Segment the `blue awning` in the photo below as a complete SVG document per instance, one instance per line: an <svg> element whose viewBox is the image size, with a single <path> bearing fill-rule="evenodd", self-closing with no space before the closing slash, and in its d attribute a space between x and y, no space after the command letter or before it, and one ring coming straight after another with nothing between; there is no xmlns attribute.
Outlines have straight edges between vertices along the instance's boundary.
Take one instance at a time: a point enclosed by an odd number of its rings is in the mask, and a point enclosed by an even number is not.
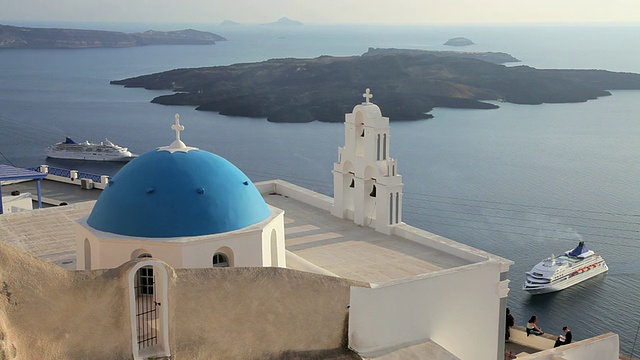
<svg viewBox="0 0 640 360"><path fill-rule="evenodd" d="M34 171L22 168L1 164L0 165L0 181L17 180L37 180L38 204L39 208L43 207L42 206L41 195L41 189L40 184L41 180L47 176L47 174ZM2 189L0 185L0 214L4 213L3 212L2 207Z"/></svg>
<svg viewBox="0 0 640 360"><path fill-rule="evenodd" d="M0 181L10 180L31 179L29 180L38 179L44 179L47 175L46 173L42 173L26 169L2 164L0 164Z"/></svg>

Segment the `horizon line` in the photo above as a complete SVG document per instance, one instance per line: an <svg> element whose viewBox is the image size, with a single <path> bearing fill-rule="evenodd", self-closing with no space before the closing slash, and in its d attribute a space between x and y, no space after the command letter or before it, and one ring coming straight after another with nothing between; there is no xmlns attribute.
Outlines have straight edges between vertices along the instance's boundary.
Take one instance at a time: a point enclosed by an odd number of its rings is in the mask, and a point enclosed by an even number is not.
<svg viewBox="0 0 640 360"><path fill-rule="evenodd" d="M217 26L221 26L225 28L236 28L244 26L252 26L273 25L278 28L298 28L306 26L379 26L402 27L437 26L551 26L640 26L640 21L608 21L604 20L592 21L549 21L527 22L443 22L421 23L351 23L335 22L337 23L324 22L302 23L302 25L283 25L279 26L273 22L250 22L244 23L226 19L221 21L213 22L207 22L197 21L193 22L185 21L150 21L146 22L132 21L92 21L70 20L18 20L0 19L0 25L15 26L25 26L25 24L111 24L136 25L140 26L147 25L184 25L189 24L194 25ZM232 21L236 23L235 25L221 25L225 21Z"/></svg>

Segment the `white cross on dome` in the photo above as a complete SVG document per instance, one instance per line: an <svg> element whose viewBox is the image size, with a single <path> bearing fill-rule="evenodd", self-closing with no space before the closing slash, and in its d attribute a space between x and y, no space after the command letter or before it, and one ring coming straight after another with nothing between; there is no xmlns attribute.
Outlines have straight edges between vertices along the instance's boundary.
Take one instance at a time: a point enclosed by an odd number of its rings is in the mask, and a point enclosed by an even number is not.
<svg viewBox="0 0 640 360"><path fill-rule="evenodd" d="M177 151L182 152L187 152L190 150L200 150L195 147L190 147L186 146L184 142L180 138L180 132L184 131L185 127L180 124L179 114L175 114L175 123L171 125L171 129L175 131L176 135L176 140L171 143L171 145L158 148L158 151L168 151L172 153Z"/></svg>
<svg viewBox="0 0 640 360"><path fill-rule="evenodd" d="M175 125L174 123L171 127L171 129L175 131L176 135L176 141L181 144L183 148L185 145L180 139L180 132L185 130L183 129L185 129L183 125L180 124L179 119L179 114L175 114Z"/></svg>

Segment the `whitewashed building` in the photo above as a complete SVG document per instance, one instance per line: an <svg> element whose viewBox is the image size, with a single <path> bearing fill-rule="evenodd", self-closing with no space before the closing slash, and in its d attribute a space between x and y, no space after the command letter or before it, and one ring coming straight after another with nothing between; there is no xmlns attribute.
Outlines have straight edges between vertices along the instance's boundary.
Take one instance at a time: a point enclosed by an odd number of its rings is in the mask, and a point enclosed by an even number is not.
<svg viewBox="0 0 640 360"><path fill-rule="evenodd" d="M74 272L71 281L58 271L50 281L55 290L37 286L23 286L23 278L34 281L29 271L10 269L5 272L22 275L3 279L9 306L0 302L0 332L7 323L5 340L0 339L0 351L41 354L55 343L61 357L74 351L99 358L99 351L125 354L139 360L151 357L200 358L275 358L284 354L325 357L316 351L348 348L363 358L374 359L500 360L504 358L505 311L509 289L508 273L511 261L403 223L402 216L402 182L397 160L392 158L389 120L371 100L372 93L367 88L364 101L345 116L345 145L338 149L338 161L333 165L334 189L333 198L278 179L254 184L237 167L219 156L183 144L178 116L173 127L177 139L170 145L145 153L125 166L108 184L95 204L80 204L56 209L10 214L11 222L0 222L3 241L46 258L75 250L75 267L84 272ZM40 312L43 307L69 308L50 296L52 291L73 304L72 312L86 314L97 322L104 317L92 315L106 307L121 318L95 327L95 335L69 330L83 327L67 325L64 334L57 334L43 322L26 322L20 317L31 312L41 320L53 315ZM617 335L606 335L601 339L548 352L556 359L617 360ZM39 228L47 228L47 241L57 244L54 250L33 241ZM105 295L95 302L85 300L93 295L89 288L119 299L113 302ZM44 336L35 347L28 341L33 331ZM24 261L17 256L4 259L18 269ZM119 336L110 340L111 348L104 345L103 336ZM0 262L0 280L5 270Z"/></svg>

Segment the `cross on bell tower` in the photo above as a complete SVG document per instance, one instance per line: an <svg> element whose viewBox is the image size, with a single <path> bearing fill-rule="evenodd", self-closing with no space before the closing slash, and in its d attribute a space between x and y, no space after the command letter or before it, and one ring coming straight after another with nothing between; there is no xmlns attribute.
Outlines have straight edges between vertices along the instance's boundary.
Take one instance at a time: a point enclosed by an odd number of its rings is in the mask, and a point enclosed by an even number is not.
<svg viewBox="0 0 640 360"><path fill-rule="evenodd" d="M371 93L369 88L366 88L365 92L362 96L366 99L365 102L365 104L370 104L370 98L371 100L373 98L373 94Z"/></svg>

